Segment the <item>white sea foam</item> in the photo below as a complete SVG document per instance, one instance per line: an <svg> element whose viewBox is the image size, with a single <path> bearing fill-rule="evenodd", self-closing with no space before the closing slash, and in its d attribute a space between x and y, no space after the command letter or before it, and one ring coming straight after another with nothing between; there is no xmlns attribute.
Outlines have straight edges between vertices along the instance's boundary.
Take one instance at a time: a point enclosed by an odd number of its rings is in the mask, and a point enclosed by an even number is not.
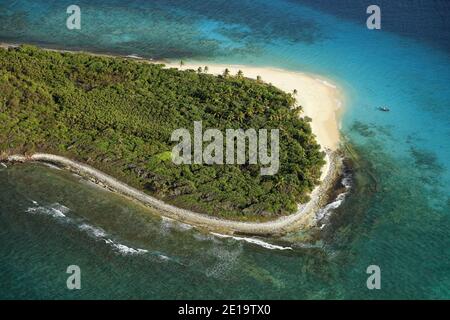
<svg viewBox="0 0 450 320"><path fill-rule="evenodd" d="M259 239L244 237L240 237L215 233L210 233L218 237L225 238L231 238L240 241L245 241L249 243L255 244L268 249L275 250L273 249L282 250L292 250L292 248L290 247L285 247L268 243Z"/></svg>
<svg viewBox="0 0 450 320"><path fill-rule="evenodd" d="M346 193L342 193L337 196L335 200L319 210L316 214L316 221L320 221L329 216L330 212L331 212L340 206L345 199ZM323 228L323 227L324 226L320 227Z"/></svg>
<svg viewBox="0 0 450 320"><path fill-rule="evenodd" d="M165 234L166 233L172 230L179 230L184 231L189 230L193 228L191 225L174 220L174 219L163 216L162 217L160 227L160 231Z"/></svg>
<svg viewBox="0 0 450 320"><path fill-rule="evenodd" d="M162 219L161 222L160 227L160 231L164 234L165 234L170 231L173 227L173 223L175 222L166 219Z"/></svg>
<svg viewBox="0 0 450 320"><path fill-rule="evenodd" d="M65 206L58 203L56 203L51 205L51 209L54 213L56 215L60 217L65 217L66 215L70 210L69 208Z"/></svg>
<svg viewBox="0 0 450 320"><path fill-rule="evenodd" d="M0 166L6 169L7 168L8 168L6 164L2 162L0 162Z"/></svg>
<svg viewBox="0 0 450 320"><path fill-rule="evenodd" d="M123 244L117 242L111 239L107 238L107 233L102 229L91 225L86 223L83 223L77 226L81 230L88 233L92 237L103 240L103 241L112 246L113 249L124 255L129 254L141 254L149 252L145 249L135 248L129 247ZM71 210L69 208L63 205L56 203L46 206L38 206L38 202L32 200L32 203L37 206L27 208L26 212L33 214L43 214L51 216L55 218L62 219L67 222L76 222L65 215Z"/></svg>
<svg viewBox="0 0 450 320"><path fill-rule="evenodd" d="M30 207L28 208L27 208L26 212L29 213L40 213L40 211L41 211L45 208L41 207Z"/></svg>
<svg viewBox="0 0 450 320"><path fill-rule="evenodd" d="M323 222L329 217L333 211L337 209L344 201L350 190L352 185L351 184L352 178L350 174L348 174L342 179L341 183L345 188L346 191L338 195L335 200L319 210L316 214L314 219L318 222ZM322 229L324 228L326 224L322 223L320 227L318 228Z"/></svg>
<svg viewBox="0 0 450 320"><path fill-rule="evenodd" d="M130 55L125 56L128 58L139 59L144 59L138 55L134 54L130 54Z"/></svg>
<svg viewBox="0 0 450 320"><path fill-rule="evenodd" d="M70 211L70 209L58 203L55 203L48 206L44 206L30 207L26 210L27 213L38 214L44 214L52 216L56 218L66 218L66 213ZM33 204L37 205L37 202L33 201Z"/></svg>
<svg viewBox="0 0 450 320"><path fill-rule="evenodd" d="M102 240L106 243L110 245L113 249L124 255L129 254L140 254L147 253L147 250L138 248L136 249L117 242L107 237L107 233L102 229L98 227L95 227L91 225L86 223L82 223L79 227L79 229L86 232L91 236Z"/></svg>
<svg viewBox="0 0 450 320"><path fill-rule="evenodd" d="M166 261L170 260L171 259L167 256L162 254L158 254L158 256L161 260Z"/></svg>
<svg viewBox="0 0 450 320"><path fill-rule="evenodd" d="M53 164L44 162L43 164L48 167L56 170L61 170L61 168Z"/></svg>
<svg viewBox="0 0 450 320"><path fill-rule="evenodd" d="M79 226L79 228L84 231L96 238L101 238L106 237L106 233L103 229L84 223Z"/></svg>
<svg viewBox="0 0 450 320"><path fill-rule="evenodd" d="M314 79L325 85L334 89L338 88L334 85L325 80L317 78Z"/></svg>
<svg viewBox="0 0 450 320"><path fill-rule="evenodd" d="M180 228L178 229L185 230L190 230L194 227L193 226L185 223L181 223L181 222L176 225Z"/></svg>
<svg viewBox="0 0 450 320"><path fill-rule="evenodd" d="M212 235L213 234L207 233L195 232L193 235L194 238L199 241L211 241L218 244L221 243L221 240L217 239L218 238Z"/></svg>
<svg viewBox="0 0 450 320"><path fill-rule="evenodd" d="M110 239L103 239L105 242L109 244L120 253L124 255L133 254L131 255L138 254L143 254L148 252L148 250L138 248L136 249L114 241Z"/></svg>
<svg viewBox="0 0 450 320"><path fill-rule="evenodd" d="M352 179L351 175L348 175L344 177L341 182L343 186L347 189L350 189L352 184Z"/></svg>
<svg viewBox="0 0 450 320"><path fill-rule="evenodd" d="M156 257L157 258L159 262L165 262L172 261L181 265L185 265L177 260L179 259L173 258L158 251L153 251L149 253L151 254L151 255Z"/></svg>
<svg viewBox="0 0 450 320"><path fill-rule="evenodd" d="M194 227L193 226L179 221L177 221L171 218L163 216L161 216L161 230L165 232L166 232L171 229L175 229L184 231L186 230L190 230Z"/></svg>

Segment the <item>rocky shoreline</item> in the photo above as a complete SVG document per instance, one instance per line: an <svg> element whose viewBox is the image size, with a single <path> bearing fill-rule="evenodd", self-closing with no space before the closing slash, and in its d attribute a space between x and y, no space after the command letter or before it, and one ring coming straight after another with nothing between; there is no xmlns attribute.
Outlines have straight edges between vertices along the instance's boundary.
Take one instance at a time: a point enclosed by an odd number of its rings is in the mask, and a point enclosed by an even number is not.
<svg viewBox="0 0 450 320"><path fill-rule="evenodd" d="M56 165L79 175L110 191L120 194L145 206L149 207L157 211L160 215L207 230L227 234L238 234L268 236L280 236L295 230L308 229L316 226L315 213L329 202L331 193L336 181L340 178L343 164L341 156L335 151L327 151L327 163L326 170L323 174L321 184L314 189L310 196L310 201L299 206L296 213L265 222L244 222L213 217L173 206L140 191L88 165L57 155L41 153L36 153L32 155L4 155L0 158L0 162L14 163L35 162L48 163Z"/></svg>

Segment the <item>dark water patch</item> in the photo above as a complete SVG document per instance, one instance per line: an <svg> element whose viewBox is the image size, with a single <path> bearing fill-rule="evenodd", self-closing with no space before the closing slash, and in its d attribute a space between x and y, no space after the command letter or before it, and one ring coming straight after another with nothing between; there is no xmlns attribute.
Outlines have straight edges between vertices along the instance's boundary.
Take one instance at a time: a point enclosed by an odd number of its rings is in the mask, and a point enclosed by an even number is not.
<svg viewBox="0 0 450 320"><path fill-rule="evenodd" d="M360 121L353 121L355 122L351 125L350 129L357 132L359 134L364 137L373 137L375 136L375 132L370 128L369 124L364 123Z"/></svg>
<svg viewBox="0 0 450 320"><path fill-rule="evenodd" d="M321 32L320 27L314 20L301 13L299 9L293 11L291 7L282 2L264 1L229 1L225 4L221 1L214 0L206 2L198 1L192 1L164 0L160 2L170 7L176 7L184 13L189 12L194 13L199 17L206 18L223 23L216 31L225 36L235 39L238 34L240 41L267 41L271 42L273 39L284 40L291 42L302 42L310 44L324 39L324 34ZM291 8L290 15L285 13L288 8Z"/></svg>
<svg viewBox="0 0 450 320"><path fill-rule="evenodd" d="M416 166L414 162L399 162L386 154L372 141L366 145L352 146L358 156L353 159L354 190L330 218L331 228L324 230L322 240L311 244L293 241L290 251L271 250L241 241L219 238L207 233L198 232L179 223L154 217L131 202L91 185L84 184L80 179L64 171L29 164L10 167L0 173L0 187L1 257L2 275L9 277L0 293L1 297L78 298L201 298L207 296L211 298L380 298L405 297L410 298L449 297L443 282L447 281L449 236L449 198L444 193L445 205L439 210L429 205L428 200L435 193L428 190L415 178ZM83 290L75 294L65 289L65 268L70 264L79 264L84 272ZM37 207L48 207L56 202L70 209L63 214L77 223L62 223L50 215L26 213L27 209ZM365 270L369 264L381 265L383 290L375 295L367 291ZM106 238L134 249L146 249L147 253L123 255L102 239ZM79 230L82 224L88 224L92 229ZM427 277L416 277L426 271Z"/></svg>
<svg viewBox="0 0 450 320"><path fill-rule="evenodd" d="M414 160L415 165L421 169L429 170L438 174L442 172L442 170L444 170L443 166L438 163L438 159L436 155L432 152L427 150L419 149L415 147L411 147L410 152Z"/></svg>
<svg viewBox="0 0 450 320"><path fill-rule="evenodd" d="M382 18L382 29L391 32L404 36L426 42L432 45L450 52L450 23L447 17L450 11L450 6L448 1L442 0L401 0L394 1L388 0L380 0L375 3L370 3L364 0L341 0L337 1L323 0L289 0L289 2L297 4L305 5L356 23L362 28L366 28L366 20L369 16L366 12L367 7L372 4L376 4L381 8Z"/></svg>
<svg viewBox="0 0 450 320"><path fill-rule="evenodd" d="M174 298L235 297L272 298L331 297L333 293L321 291L336 272L330 265L330 256L321 248L296 246L290 251L271 250L254 244L216 237L208 233L199 232L175 221L153 217L145 210L127 200L89 184L67 172L33 164L13 165L0 173L0 217L2 228L0 236L2 242L0 263L8 280L0 291L0 297L45 298ZM83 289L78 293L69 292L65 287L65 268L70 264L77 264L83 269ZM54 216L47 211L55 207L56 202L67 209L62 212L64 216ZM298 290L300 283L305 289L322 288L318 292ZM269 256L275 259L276 263L269 261ZM28 285L32 287L34 291L27 290ZM31 209L40 212L27 212Z"/></svg>
<svg viewBox="0 0 450 320"><path fill-rule="evenodd" d="M364 269L371 264L380 265L386 286L376 295L370 295L362 284L346 297L355 297L359 296L385 298L395 295L411 298L426 298L438 291L448 297L449 291L442 291L441 281L447 277L445 271L448 267L449 256L444 248L450 244L450 238L446 230L450 227L450 218L448 214L448 197L442 189L429 189L419 177L422 169L404 159L399 161L376 147L376 141L371 141L365 145L354 146L360 156L360 166L355 167L355 190L329 220L334 228L326 231L325 236L328 245L332 246L335 250L347 253L336 255L336 261L347 265L354 270L341 275L350 283L356 284L365 278ZM444 204L437 207L429 200L441 197ZM374 192L372 186L372 175L377 177L378 186ZM430 158L423 156L425 163L429 164ZM426 272L426 276L416 277L422 272ZM368 169L373 174L367 174Z"/></svg>
<svg viewBox="0 0 450 320"><path fill-rule="evenodd" d="M391 137L392 135L391 131L390 130L390 126L386 125L378 125L374 123L365 123L357 120L353 122L354 123L350 126L350 130L357 132L360 135L366 138L370 138L374 137L378 135L382 135L386 137Z"/></svg>
<svg viewBox="0 0 450 320"><path fill-rule="evenodd" d="M65 25L67 14L63 5L51 2L39 3L24 0L0 5L0 20L7 23L2 23L0 29L0 38L14 42L38 43L54 47L62 46L66 49L80 49L98 52L110 52L113 47L115 53L124 54L134 53L146 58L190 58L205 59L218 56L258 55L264 46L279 41L312 44L325 38L318 24L298 10L286 14L287 7L282 3L243 1L230 1L225 4L221 1L151 1L134 1L123 3L116 0L113 11L109 3L102 1L82 1L77 4L82 10L82 30L68 30Z"/></svg>
<svg viewBox="0 0 450 320"><path fill-rule="evenodd" d="M371 98L392 99L392 112L381 115L382 122L391 120L401 130L412 132L405 140L411 145L404 150L384 150L387 139L404 147L405 138L395 130L374 127L372 113L367 116L367 125L357 126L348 134L362 139L355 143L354 186L350 195L331 217L331 227L323 229L324 238L312 243L304 243L301 233L294 242L292 252L270 250L240 241L228 241L183 227L173 222L157 219L133 204L75 180L58 178L63 173L44 168L12 167L0 171L0 278L2 298L206 298L286 298L290 299L335 298L375 299L380 298L450 298L449 231L450 199L442 178L444 162L436 147L427 145L432 139L447 137L445 130L432 131L445 124L446 82L441 79L447 72L446 60L436 56L427 48L427 55L417 52L413 42L404 40L398 46L409 46L400 52L396 46L376 48L350 37L332 46L321 46L327 40L319 26L309 34L294 35L302 26L294 20L302 14L301 4L314 4L305 0L291 6L258 2L252 12L231 11L249 5L223 2L215 8L204 2L195 2L189 14L190 2L147 2L148 10L139 16L140 2L82 2L82 7L91 7L98 12L89 19L99 19L99 30L86 30L86 34L65 33L64 28L65 8L55 10L55 14L46 15L50 21L38 21L47 4L60 5L56 2L18 1L4 4L13 6L11 11L0 9L0 18L19 13L6 23L0 22L0 37L16 42L47 43L60 48L80 48L101 52L134 53L144 57L206 56L211 57L233 53L257 55L266 50L264 43L272 44L278 31L283 42L302 41L319 45L311 53L307 45L292 57L298 70L306 66L329 75L338 68L352 70L339 73L349 82L367 84L371 90L361 91L370 101L362 101L362 105L370 106L379 104ZM143 248L156 256L118 254L111 246L65 223L57 223L51 216L27 214L26 210L33 206L32 199L44 207L58 203L71 209L67 215L102 229L115 240L133 248ZM449 3L430 1L416 6L425 13L413 19L406 13L394 21L383 15L383 29L391 22L427 29L429 25L447 23L441 19L429 19L428 4L439 8ZM67 264L80 264L84 275L82 292L69 292L65 286ZM366 267L372 264L380 265L382 274L382 291L369 291L366 287ZM313 1L317 6L352 12L355 1ZM287 54L290 47L284 44L266 60L269 65L276 60L289 69ZM428 39L442 47L448 46L447 32L433 28ZM360 30L365 29L365 4L357 8ZM374 67L363 77L365 63L370 60ZM165 6L184 6L181 15ZM369 85L377 79L387 84L386 88ZM413 122L417 118L428 119L430 112L435 122ZM122 7L117 15L109 15L108 8ZM359 35L358 27L352 28L347 35ZM390 33L380 32L381 45ZM272 11L280 21L274 24L270 16ZM167 256L169 260L158 259L158 254ZM445 151L445 140L438 142ZM409 3L396 1L392 6ZM392 4L382 1L382 8ZM348 50L338 50L344 45Z"/></svg>

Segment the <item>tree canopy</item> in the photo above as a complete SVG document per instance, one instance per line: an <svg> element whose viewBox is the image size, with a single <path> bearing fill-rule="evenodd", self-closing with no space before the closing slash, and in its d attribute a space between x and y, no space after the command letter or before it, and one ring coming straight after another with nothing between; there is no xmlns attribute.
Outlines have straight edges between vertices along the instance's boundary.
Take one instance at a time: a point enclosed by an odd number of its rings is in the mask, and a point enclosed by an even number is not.
<svg viewBox="0 0 450 320"><path fill-rule="evenodd" d="M193 70L169 69L160 64L154 64L117 57L96 56L82 53L55 52L24 45L19 48L0 49L0 152L17 153L47 152L61 155L87 163L116 177L154 196L177 206L216 216L246 220L260 220L293 213L298 204L308 200L308 195L318 182L324 159L307 120L300 118L293 96L263 82L233 75L215 76ZM274 176L261 176L258 164L230 165L176 165L171 161L170 153L175 143L170 141L171 133L178 128L192 129L194 121L203 121L203 128L216 128L224 132L229 128L280 129L280 171Z"/></svg>

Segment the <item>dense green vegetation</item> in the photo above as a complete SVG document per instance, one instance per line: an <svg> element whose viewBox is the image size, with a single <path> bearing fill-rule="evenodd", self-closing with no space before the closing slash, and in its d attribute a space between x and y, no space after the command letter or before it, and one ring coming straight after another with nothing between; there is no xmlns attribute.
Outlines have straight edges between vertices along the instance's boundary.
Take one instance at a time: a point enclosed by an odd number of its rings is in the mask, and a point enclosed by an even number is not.
<svg viewBox="0 0 450 320"><path fill-rule="evenodd" d="M193 70L183 71L127 59L47 51L30 46L22 46L18 48L0 49L0 151L10 153L48 152L62 155L85 162L157 197L178 206L218 216L255 220L295 212L297 202L307 202L309 193L318 182L324 155L315 140L307 120L299 118L300 108L294 108L295 101L291 94L287 94L268 84L238 76L215 76ZM168 155L175 143L170 141L172 130L179 128L193 129L193 122L203 120L203 128L217 128L224 132L226 128L280 128L280 171L274 176L260 176L260 165L174 165Z"/></svg>

